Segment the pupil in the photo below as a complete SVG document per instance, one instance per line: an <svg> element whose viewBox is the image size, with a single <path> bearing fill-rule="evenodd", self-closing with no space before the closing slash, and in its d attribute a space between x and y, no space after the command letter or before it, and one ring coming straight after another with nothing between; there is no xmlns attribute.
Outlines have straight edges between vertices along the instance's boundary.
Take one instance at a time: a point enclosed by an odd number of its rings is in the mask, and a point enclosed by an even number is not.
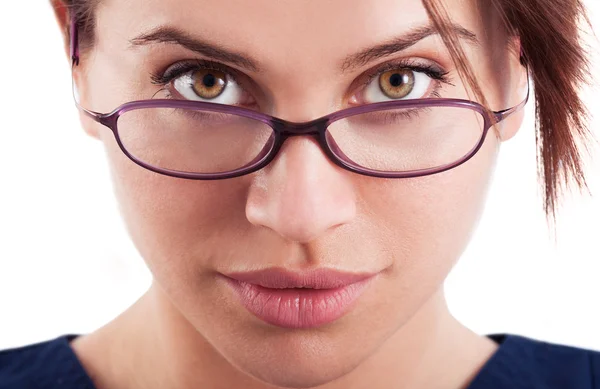
<svg viewBox="0 0 600 389"><path fill-rule="evenodd" d="M389 81L392 86L397 87L403 84L404 80L404 76L400 74L396 73L392 75L391 75Z"/></svg>
<svg viewBox="0 0 600 389"><path fill-rule="evenodd" d="M206 74L203 78L203 83L205 86L209 88L213 87L216 83L216 79L214 75L212 74Z"/></svg>

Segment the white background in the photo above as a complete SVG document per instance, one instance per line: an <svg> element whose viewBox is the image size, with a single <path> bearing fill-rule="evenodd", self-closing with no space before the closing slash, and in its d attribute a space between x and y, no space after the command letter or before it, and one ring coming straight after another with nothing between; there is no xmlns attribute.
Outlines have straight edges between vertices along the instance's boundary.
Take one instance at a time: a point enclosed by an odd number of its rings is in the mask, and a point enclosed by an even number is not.
<svg viewBox="0 0 600 389"><path fill-rule="evenodd" d="M149 285L151 276L127 236L118 213L101 144L85 135L80 128L71 95L70 69L48 1L6 1L0 15L0 349L48 339L66 333L87 333L104 324L133 303ZM595 149L595 159L590 159L588 173L593 196L574 195L565 202L558 225L558 243L553 242L546 226L537 185L531 102L525 125L516 137L504 145L486 211L471 245L447 281L447 295L452 312L464 323L479 333L510 332L545 340L600 350L600 151ZM599 111L598 84L585 92L591 113ZM600 31L600 1L588 0L595 29ZM596 137L600 139L599 118L590 124Z"/></svg>

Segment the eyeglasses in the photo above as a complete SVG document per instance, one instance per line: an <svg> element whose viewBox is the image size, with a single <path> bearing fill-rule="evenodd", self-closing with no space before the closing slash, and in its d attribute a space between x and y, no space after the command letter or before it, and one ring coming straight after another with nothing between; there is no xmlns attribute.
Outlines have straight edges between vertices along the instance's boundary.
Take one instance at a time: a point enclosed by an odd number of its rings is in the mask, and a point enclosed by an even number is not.
<svg viewBox="0 0 600 389"><path fill-rule="evenodd" d="M266 166L275 158L287 138L294 136L313 136L328 158L339 167L363 175L385 178L404 178L431 175L452 169L468 161L481 149L490 128L524 107L529 97L529 91L525 100L515 107L492 113L478 103L466 100L434 98L381 102L344 109L309 122L297 123L288 121L246 108L207 102L166 99L141 100L125 103L109 113L94 112L77 105L89 117L111 129L122 152L135 163L151 171L173 177L203 180L227 179L252 173ZM79 64L79 55L76 22L71 23L71 53L74 67Z"/></svg>

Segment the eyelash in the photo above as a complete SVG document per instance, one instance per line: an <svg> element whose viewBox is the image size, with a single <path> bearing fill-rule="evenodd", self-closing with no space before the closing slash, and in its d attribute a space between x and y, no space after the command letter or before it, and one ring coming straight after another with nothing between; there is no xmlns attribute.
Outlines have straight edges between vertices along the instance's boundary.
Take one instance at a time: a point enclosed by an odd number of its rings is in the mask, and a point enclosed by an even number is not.
<svg viewBox="0 0 600 389"><path fill-rule="evenodd" d="M158 85L164 86L166 85L178 77L190 71L202 69L209 69L221 71L229 76L233 81L238 82L237 76L235 71L229 67L220 63L207 60L196 59L196 60L181 62L175 64L171 66L163 73L152 73L151 75L152 83Z"/></svg>
<svg viewBox="0 0 600 389"><path fill-rule="evenodd" d="M448 72L439 67L429 64L420 63L414 60L403 60L388 62L363 76L365 80L361 84L365 86L371 83L377 77L389 70L402 69L407 69L416 72L424 73L432 79L439 82L432 95L439 97L437 93L439 88L439 83L452 85ZM235 82L239 84L238 79L237 72L226 65L217 62L206 60L197 59L190 61L180 62L170 66L167 70L162 73L151 73L151 79L153 84L165 86L178 77L188 72L201 69L211 69L220 71L228 75Z"/></svg>
<svg viewBox="0 0 600 389"><path fill-rule="evenodd" d="M403 60L394 61L383 64L367 74L364 81L362 83L363 86L370 84L375 78L390 70L405 69L425 74L434 80L444 84L453 85L449 76L450 71L446 71L440 67L434 65L421 63L412 59L401 59Z"/></svg>

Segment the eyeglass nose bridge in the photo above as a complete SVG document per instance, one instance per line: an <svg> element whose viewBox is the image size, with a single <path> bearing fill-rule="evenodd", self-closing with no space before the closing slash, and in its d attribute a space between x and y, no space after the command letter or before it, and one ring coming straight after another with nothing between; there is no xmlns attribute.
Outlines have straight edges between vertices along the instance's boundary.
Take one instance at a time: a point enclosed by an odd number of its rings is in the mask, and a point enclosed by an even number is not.
<svg viewBox="0 0 600 389"><path fill-rule="evenodd" d="M311 121L300 123L287 121L279 119L272 121L272 127L276 134L276 141L271 153L272 155L269 161L273 159L278 154L286 139L290 137L301 136L310 136L315 139L326 156L335 164L347 169L354 170L349 158L345 154L337 145L335 141L327 136L326 130L331 123L330 118L325 117Z"/></svg>
<svg viewBox="0 0 600 389"><path fill-rule="evenodd" d="M307 122L293 122L282 120L278 120L274 122L274 129L283 140L293 136L307 136L319 137L324 134L328 124L327 118L323 118Z"/></svg>

